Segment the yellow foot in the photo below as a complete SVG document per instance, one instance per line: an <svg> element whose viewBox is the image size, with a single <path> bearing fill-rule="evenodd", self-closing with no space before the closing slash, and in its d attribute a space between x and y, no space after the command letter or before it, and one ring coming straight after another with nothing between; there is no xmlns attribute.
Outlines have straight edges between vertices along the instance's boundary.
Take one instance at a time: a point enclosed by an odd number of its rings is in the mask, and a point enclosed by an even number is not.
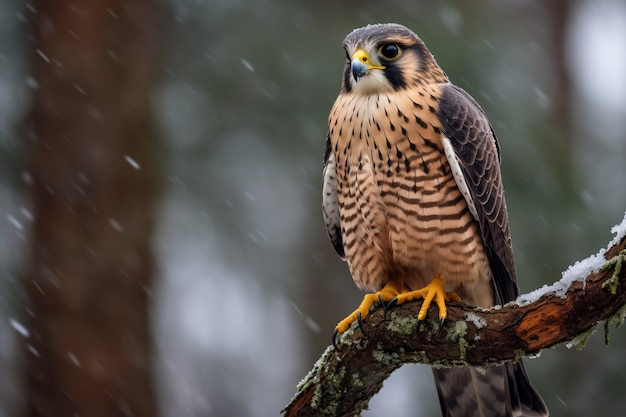
<svg viewBox="0 0 626 417"><path fill-rule="evenodd" d="M444 280L439 276L435 276L427 286L421 289L402 293L397 296L396 299L395 304L401 304L405 302L421 298L424 300L417 317L419 321L423 321L426 318L428 310L433 300L434 300L439 309L439 319L443 322L447 315L447 308L445 302L450 302L461 301L461 299L456 293L452 292L446 293L444 287Z"/></svg>
<svg viewBox="0 0 626 417"><path fill-rule="evenodd" d="M397 297L400 293L399 289L389 281L381 290L371 294L366 294L358 308L348 316L337 324L335 331L335 334L340 334L345 332L353 322L363 320L369 315L369 311L372 305L373 305L377 302L388 302Z"/></svg>
<svg viewBox="0 0 626 417"><path fill-rule="evenodd" d="M386 308L417 299L425 299L418 314L418 320L422 321L426 318L428 310L433 300L434 300L439 309L439 317L442 326L447 314L446 302L462 301L456 293L452 292L446 293L444 287L444 280L439 276L435 276L431 282L425 287L418 290L402 292L394 283L388 282L381 290L371 294L366 294L358 308L348 316L337 324L333 336L333 345L337 347L336 339L339 334L343 333L348 329L350 325L356 321L361 325L361 321L368 316L371 306L379 302Z"/></svg>

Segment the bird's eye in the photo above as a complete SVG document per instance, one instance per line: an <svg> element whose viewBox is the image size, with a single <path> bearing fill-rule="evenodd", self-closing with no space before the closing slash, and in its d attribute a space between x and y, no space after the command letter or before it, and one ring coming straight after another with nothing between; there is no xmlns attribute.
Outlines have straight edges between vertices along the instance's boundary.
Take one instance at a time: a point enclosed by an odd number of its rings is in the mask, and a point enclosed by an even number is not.
<svg viewBox="0 0 626 417"><path fill-rule="evenodd" d="M392 43L390 44L386 44L382 45L379 49L379 53L384 59L389 60L393 60L399 57L400 53L400 49L397 44Z"/></svg>

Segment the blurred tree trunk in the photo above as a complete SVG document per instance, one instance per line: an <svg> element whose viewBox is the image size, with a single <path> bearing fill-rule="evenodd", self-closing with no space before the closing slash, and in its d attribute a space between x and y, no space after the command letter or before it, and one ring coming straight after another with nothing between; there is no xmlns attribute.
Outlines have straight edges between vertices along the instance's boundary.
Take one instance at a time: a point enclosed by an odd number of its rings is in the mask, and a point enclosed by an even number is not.
<svg viewBox="0 0 626 417"><path fill-rule="evenodd" d="M568 67L566 46L567 46L568 27L570 23L571 9L572 5L569 0L558 0L539 4L547 9L548 17L547 21L551 30L550 42L547 48L553 58L553 72L554 82L553 86L554 108L554 122L557 140L554 146L553 155L561 155L554 160L560 166L558 172L564 173L563 178L565 182L572 178L571 171L574 157L572 152L574 148L572 134L572 112L571 108L572 98L572 82Z"/></svg>
<svg viewBox="0 0 626 417"><path fill-rule="evenodd" d="M27 137L31 152L25 179L30 186L35 216L30 267L24 285L30 301L27 324L30 335L24 346L26 373L25 416L156 416L152 371L152 344L148 305L153 277L153 260L150 247L156 186L156 146L151 116L150 91L156 77L158 42L158 5L152 0L38 1L26 10L32 24L34 78L37 85Z"/></svg>

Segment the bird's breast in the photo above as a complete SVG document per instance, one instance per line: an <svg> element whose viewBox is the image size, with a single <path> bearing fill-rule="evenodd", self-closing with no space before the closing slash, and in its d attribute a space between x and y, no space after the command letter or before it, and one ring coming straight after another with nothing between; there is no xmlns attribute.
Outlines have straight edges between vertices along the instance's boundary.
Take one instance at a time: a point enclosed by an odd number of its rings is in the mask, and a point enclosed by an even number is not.
<svg viewBox="0 0 626 417"><path fill-rule="evenodd" d="M396 97L392 95L368 96L362 98L348 97L337 102L331 113L329 134L336 161L339 201L344 247L353 277L359 286L374 289L386 282L384 276L404 275L405 285L416 288L427 284L435 274L444 275L451 284L466 279L468 275L485 275L485 257L474 220L463 197L456 184L442 146L442 133L436 114L436 101L417 94Z"/></svg>

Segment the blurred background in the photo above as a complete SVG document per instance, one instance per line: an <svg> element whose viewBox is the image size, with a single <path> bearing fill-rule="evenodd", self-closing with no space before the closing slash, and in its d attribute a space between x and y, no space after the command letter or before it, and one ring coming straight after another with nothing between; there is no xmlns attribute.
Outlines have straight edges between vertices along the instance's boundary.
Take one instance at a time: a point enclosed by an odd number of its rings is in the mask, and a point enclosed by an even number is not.
<svg viewBox="0 0 626 417"><path fill-rule="evenodd" d="M558 280L567 266L607 245L611 227L622 220L626 206L626 128L626 4L621 0L571 1L344 1L121 0L32 2L1 0L0 9L0 416L273 416L288 403L298 383L329 343L335 323L354 309L362 297L328 241L320 212L322 157L328 112L339 90L344 56L340 42L353 28L376 22L401 22L420 35L453 82L473 95L487 112L501 143L503 174L522 293ZM608 348L598 333L583 351L558 346L527 362L528 372L554 416L618 416L626 410L626 331L613 330ZM363 416L438 416L440 412L430 369L415 365L402 367L386 383Z"/></svg>

